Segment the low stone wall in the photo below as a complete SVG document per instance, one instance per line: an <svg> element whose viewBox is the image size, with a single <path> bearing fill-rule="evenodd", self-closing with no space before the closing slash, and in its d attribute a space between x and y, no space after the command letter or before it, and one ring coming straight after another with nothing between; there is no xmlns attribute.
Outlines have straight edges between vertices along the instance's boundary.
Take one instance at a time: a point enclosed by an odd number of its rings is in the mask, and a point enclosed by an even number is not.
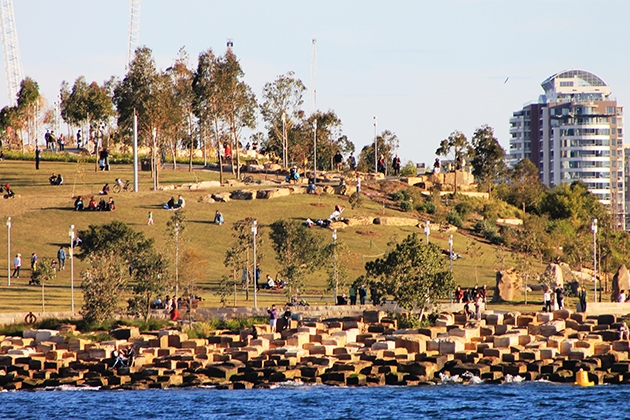
<svg viewBox="0 0 630 420"><path fill-rule="evenodd" d="M33 312L39 322L44 319L54 318L59 319L81 319L81 316L77 313L73 313L69 311L67 312ZM29 312L21 312L19 313L0 313L0 325L5 325L24 322L26 316Z"/></svg>

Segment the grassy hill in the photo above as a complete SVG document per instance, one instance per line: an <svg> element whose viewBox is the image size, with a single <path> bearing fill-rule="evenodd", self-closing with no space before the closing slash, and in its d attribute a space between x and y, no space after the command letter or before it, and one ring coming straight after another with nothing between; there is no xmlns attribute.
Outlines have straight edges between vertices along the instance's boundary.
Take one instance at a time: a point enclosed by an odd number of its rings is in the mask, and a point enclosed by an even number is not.
<svg viewBox="0 0 630 420"><path fill-rule="evenodd" d="M120 219L155 240L160 249L172 254L166 244L166 223L172 213L162 209L162 204L179 191L150 191L152 183L149 172L140 172L140 192L112 194L117 206L114 212L77 212L73 210L73 197L80 195L86 197L95 196L106 181L113 185L115 178L133 179L131 165L113 165L110 172L95 172L93 163L42 162L40 171L36 171L34 162L4 161L0 163L0 184L10 183L18 197L14 199L0 199L0 217L12 217L11 244L12 257L18 252L22 254L24 271L20 279L12 279L11 286L7 286L6 227L1 224L0 244L4 243L5 252L0 254L0 288L3 298L2 312L41 310L42 288L27 285L30 277L29 260L33 251L40 257L54 257L59 246L69 244L68 229L71 224L78 230L86 229L90 224L101 224ZM260 251L262 276L268 274L275 276L278 266L268 233L268 225L281 218L297 220L327 218L336 204L347 206L343 216L385 216L413 217L413 213L405 213L390 205L387 192L405 187L397 181L382 181L378 183L363 182L363 190L370 196L359 209L351 209L347 197L324 194L320 196L301 194L267 200L234 201L210 204L200 202L200 197L214 192L236 190L244 187L222 187L209 190L180 192L186 200L187 230L183 236L184 246L194 248L208 260L204 280L199 286L204 306L219 306L219 301L214 292L221 277L231 273L223 264L226 249L234 242L231 226L234 221L252 216L259 221L261 235L264 241ZM338 232L338 240L347 243L351 253L346 267L351 281L363 273L365 262L385 252L389 242L399 240L413 232L423 233L421 228L371 225L347 228ZM457 285L471 286L476 283L494 286L495 267L495 247L484 241L479 241L465 230L454 233L454 251L467 258L453 262L453 270ZM57 278L45 288L46 311L64 311L70 309L70 269L67 263L67 269L58 273ZM178 171L164 170L160 175L161 185L180 184L218 179L218 173L206 170L188 172L185 167ZM332 293L325 291L326 274L322 271L308 276L306 293L311 304L333 303ZM478 258L476 279L473 259L466 255L466 243L471 240L479 244L482 255ZM81 306L80 282L84 263L75 259L75 290L77 309ZM286 301L282 293L260 292L260 305ZM448 248L448 234L432 233L430 240L443 248ZM48 178L52 172L64 174L65 182L63 186L49 186ZM221 210L227 222L221 226L211 223L216 209ZM330 229L313 228L326 241L332 241ZM238 305L251 305L240 289L237 299ZM153 211L155 225L147 226L148 211Z"/></svg>

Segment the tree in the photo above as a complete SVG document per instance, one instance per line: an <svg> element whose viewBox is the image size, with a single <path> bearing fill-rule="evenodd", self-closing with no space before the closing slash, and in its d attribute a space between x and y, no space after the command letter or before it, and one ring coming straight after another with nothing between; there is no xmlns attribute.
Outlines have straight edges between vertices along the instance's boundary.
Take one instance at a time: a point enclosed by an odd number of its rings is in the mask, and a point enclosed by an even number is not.
<svg viewBox="0 0 630 420"><path fill-rule="evenodd" d="M420 236L414 233L405 238L383 257L370 262L366 263L366 277L371 288L378 294L384 297L390 296L402 307L409 311L420 310L422 314L429 304L440 298L445 298L454 287L454 283L452 275L446 266L440 248L432 243L426 245Z"/></svg>
<svg viewBox="0 0 630 420"><path fill-rule="evenodd" d="M182 259L180 263L181 269L181 275L183 279L183 297L188 299L189 317L192 317L193 307L193 302L196 297L196 293L197 286L204 278L206 271L208 260L201 255L196 249L188 248L183 251Z"/></svg>
<svg viewBox="0 0 630 420"><path fill-rule="evenodd" d="M540 180L538 173L538 168L527 158L518 162L514 169L509 172L509 177L503 188L498 189L500 198L516 207L520 207L524 206L526 212L537 212L542 198L547 190L547 188Z"/></svg>
<svg viewBox="0 0 630 420"><path fill-rule="evenodd" d="M488 192L491 193L493 183L497 182L505 173L506 167L504 161L505 155L505 151L494 136L493 129L487 125L476 129L471 141L472 151L471 158L472 173L478 180L481 184L486 186Z"/></svg>
<svg viewBox="0 0 630 420"><path fill-rule="evenodd" d="M78 237L82 238L81 253L77 254L78 259L87 261L89 267L83 274L82 288L84 292L84 303L82 314L88 322L100 322L112 317L119 304L122 293L128 283L130 270L132 274L131 280L135 281L133 289L135 295L133 307L147 316L144 305L157 295L163 293L168 278L166 270L168 261L155 250L153 239L147 239L142 232L137 232L121 221L114 221L103 225L90 225L88 230L78 231Z"/></svg>
<svg viewBox="0 0 630 420"><path fill-rule="evenodd" d="M173 213L166 224L166 232L168 240L168 243L175 255L175 295L179 297L179 261L180 245L183 241L183 234L186 230L186 212L182 209L180 209Z"/></svg>
<svg viewBox="0 0 630 420"><path fill-rule="evenodd" d="M88 324L100 323L112 318L117 307L118 309L121 293L126 284L125 273L125 267L120 263L119 258L112 249L93 254L86 258L89 265L89 268L81 273L83 279L82 284L84 302L81 313Z"/></svg>
<svg viewBox="0 0 630 420"><path fill-rule="evenodd" d="M478 283L478 272L477 268L479 265L479 259L484 255L484 251L479 243L471 239L467 241L466 253L471 257L474 266L475 282Z"/></svg>
<svg viewBox="0 0 630 420"><path fill-rule="evenodd" d="M296 138L293 134L293 127L298 125L302 120L304 116L304 111L302 110L303 100L303 94L306 89L301 80L294 77L294 72L287 72L286 74L278 76L274 82L269 82L265 84L262 95L263 101L260 106L263 119L266 125L268 139L265 145L265 149L278 155L282 155L283 147L283 115L284 117L284 126L287 132L287 141L290 147Z"/></svg>
<svg viewBox="0 0 630 420"><path fill-rule="evenodd" d="M111 95L106 85L100 86L95 82L88 84L83 75L75 80L71 92L66 81L62 82L60 110L63 120L70 125L79 126L86 122L94 121L103 122L109 119L113 114L113 104Z"/></svg>
<svg viewBox="0 0 630 420"><path fill-rule="evenodd" d="M314 235L312 231L297 221L288 221L281 219L271 224L271 229L270 236L277 260L281 267L281 273L287 281L288 285L287 290L287 296L290 298L294 291L296 296L303 290L305 274L314 270L320 262L321 252L320 253L321 242L321 238Z"/></svg>
<svg viewBox="0 0 630 420"><path fill-rule="evenodd" d="M326 112L317 111L310 116L304 123L307 134L301 137L306 140L305 142L306 150L313 151L312 141L313 137L312 128L315 121L317 122L317 133L316 131L318 169L334 170L333 157L338 150L343 154L348 154L355 151L355 145L343 134L341 129L342 123L334 111L330 110ZM298 149L297 144L291 150L292 155L301 155L293 149Z"/></svg>
<svg viewBox="0 0 630 420"><path fill-rule="evenodd" d="M37 282L41 283L42 293L42 312L45 312L45 284L52 281L56 278L56 271L53 267L52 263L52 259L47 257L42 257L38 262L36 268L32 274L32 279Z"/></svg>
<svg viewBox="0 0 630 420"><path fill-rule="evenodd" d="M172 105L173 98L169 93L170 89L168 77L157 72L151 49L144 47L139 47L135 52L134 58L130 64L129 69L123 80L115 86L113 100L118 112L118 126L127 137L131 137L134 115L138 116L138 133L140 141L151 148L152 156L152 173L155 188L158 184L157 158L158 146L160 139L161 131L168 118L168 107Z"/></svg>
<svg viewBox="0 0 630 420"><path fill-rule="evenodd" d="M379 156L383 156L388 168L394 153L399 148L399 140L395 134L388 130L384 130L377 138L377 151ZM374 141L372 145L364 146L360 153L358 165L359 171L366 172L373 171L374 167Z"/></svg>
<svg viewBox="0 0 630 420"><path fill-rule="evenodd" d="M224 105L226 123L229 128L230 136L232 147L232 173L236 165L237 171L237 176L240 180L240 170L239 157L240 143L239 139L243 128L247 128L254 129L256 125L256 117L257 105L255 96L251 88L242 80L244 73L234 53L229 49L224 56L219 58L219 65L221 77L220 84Z"/></svg>
<svg viewBox="0 0 630 420"><path fill-rule="evenodd" d="M29 142L36 138L36 122L39 111L41 97L38 83L29 77L26 77L20 84L20 89L17 95L16 115L20 122L21 128L25 128L29 137ZM22 139L21 145L24 149L24 144Z"/></svg>
<svg viewBox="0 0 630 420"><path fill-rule="evenodd" d="M222 119L225 112L223 105L222 94L220 88L220 79L219 75L220 71L217 59L211 49L209 49L199 55L197 68L194 74L193 83L193 111L195 115L199 120L202 137L204 141L204 162L207 158L207 143L208 133L212 133L214 137L220 174L220 182L223 183L223 163L220 148L223 127L222 126Z"/></svg>
<svg viewBox="0 0 630 420"><path fill-rule="evenodd" d="M343 289L347 285L348 273L346 268L350 258L350 251L346 243L341 241L332 241L321 248L322 256L322 266L325 270L327 275L327 290L337 292L339 288ZM334 297L336 303L337 296Z"/></svg>
<svg viewBox="0 0 630 420"><path fill-rule="evenodd" d="M447 156L452 155L455 165L455 171L463 169L466 157L470 154L470 145L465 135L458 131L453 131L448 138L441 141L440 146L436 151L437 156ZM454 179L454 193L457 194L457 176L455 172Z"/></svg>

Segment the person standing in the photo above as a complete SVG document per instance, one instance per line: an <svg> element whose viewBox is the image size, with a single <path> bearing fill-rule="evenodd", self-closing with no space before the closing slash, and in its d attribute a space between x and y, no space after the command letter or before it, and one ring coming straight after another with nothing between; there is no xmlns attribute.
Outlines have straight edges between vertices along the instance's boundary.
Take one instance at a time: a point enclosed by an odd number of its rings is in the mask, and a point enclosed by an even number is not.
<svg viewBox="0 0 630 420"><path fill-rule="evenodd" d="M347 160L349 166L352 171L356 171L357 168L356 159L354 156L353 152L351 152L350 155Z"/></svg>
<svg viewBox="0 0 630 420"><path fill-rule="evenodd" d="M269 320L271 328L271 332L274 333L276 332L277 316L277 310L275 306L275 304L274 304L270 307L272 308L267 308L267 311L269 315Z"/></svg>
<svg viewBox="0 0 630 420"><path fill-rule="evenodd" d="M587 306L587 293L586 288L582 286L578 292L578 296L580 304L580 310L577 312L586 312Z"/></svg>
<svg viewBox="0 0 630 420"><path fill-rule="evenodd" d="M36 170L39 170L40 168L41 152L38 146L36 146L35 156L35 160Z"/></svg>
<svg viewBox="0 0 630 420"><path fill-rule="evenodd" d="M57 256L59 263L59 269L64 271L65 267L66 253L62 245L57 252Z"/></svg>
<svg viewBox="0 0 630 420"><path fill-rule="evenodd" d="M398 176L400 173L401 164L401 160L398 154L396 154L392 161L392 166L394 173L395 176Z"/></svg>
<svg viewBox="0 0 630 420"><path fill-rule="evenodd" d="M15 257L13 261L14 267L14 271L11 277L20 278L20 271L22 263L21 255L19 252Z"/></svg>
<svg viewBox="0 0 630 420"><path fill-rule="evenodd" d="M558 286L555 291L557 304L558 304L558 309L560 310L564 309L563 304L564 297L564 293L562 287L560 286Z"/></svg>
<svg viewBox="0 0 630 420"><path fill-rule="evenodd" d="M362 284L359 288L359 295L360 303L361 305L365 305L367 295L367 291L365 287L366 286Z"/></svg>
<svg viewBox="0 0 630 420"><path fill-rule="evenodd" d="M354 285L353 284L350 288L349 292L350 302L351 305L356 305L357 298L356 289Z"/></svg>
<svg viewBox="0 0 630 420"><path fill-rule="evenodd" d="M552 311L551 298L551 290L548 288L546 288L543 294L543 298L544 310L546 312L550 312Z"/></svg>
<svg viewBox="0 0 630 420"><path fill-rule="evenodd" d="M36 253L32 253L31 260L30 259L31 271L33 272L37 270L38 257L37 257Z"/></svg>
<svg viewBox="0 0 630 420"><path fill-rule="evenodd" d="M333 158L333 162L337 171L341 171L342 170L343 162L343 158L339 150L337 150L336 153Z"/></svg>
<svg viewBox="0 0 630 420"><path fill-rule="evenodd" d="M148 223L146 224L150 225L154 225L153 215L151 211L148 214Z"/></svg>

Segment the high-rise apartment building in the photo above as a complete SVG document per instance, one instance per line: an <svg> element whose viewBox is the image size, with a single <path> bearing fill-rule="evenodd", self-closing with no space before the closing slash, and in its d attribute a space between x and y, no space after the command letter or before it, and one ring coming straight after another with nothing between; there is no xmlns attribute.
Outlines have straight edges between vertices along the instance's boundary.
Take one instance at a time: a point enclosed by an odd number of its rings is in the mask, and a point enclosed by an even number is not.
<svg viewBox="0 0 630 420"><path fill-rule="evenodd" d="M610 208L616 224L620 227L625 227L625 194L623 132L623 110L611 96L610 87L596 75L582 70L570 70L555 74L542 82L544 93L537 102L525 105L523 109L515 112L510 120L510 164L514 165L524 158L528 158L537 166L542 182L549 187L562 183L570 183L576 180L582 181L599 200Z"/></svg>

